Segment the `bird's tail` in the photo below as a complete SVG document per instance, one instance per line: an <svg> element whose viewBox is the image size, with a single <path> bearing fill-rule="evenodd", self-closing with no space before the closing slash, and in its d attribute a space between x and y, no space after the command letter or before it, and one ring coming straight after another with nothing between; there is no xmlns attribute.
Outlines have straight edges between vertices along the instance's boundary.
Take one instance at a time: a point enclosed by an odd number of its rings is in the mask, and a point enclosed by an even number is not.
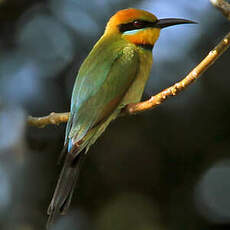
<svg viewBox="0 0 230 230"><path fill-rule="evenodd" d="M62 152L59 160L65 157L64 163L57 185L52 199L47 212L49 216L47 224L47 229L51 225L59 214L65 214L70 204L74 189L77 182L80 170L82 163L86 157L86 153L89 148L104 131L110 122L119 114L120 110L117 110L105 121L96 126L88 131L87 135L83 138L78 146L71 146L70 151L67 151L67 146L65 146Z"/></svg>
<svg viewBox="0 0 230 230"><path fill-rule="evenodd" d="M49 216L47 223L47 228L55 221L56 217L60 214L65 214L65 213L69 207L73 194L75 185L76 185L79 176L80 168L81 164L85 157L85 153L79 153L76 157L76 150L75 152L67 153L65 158L64 163L55 191L47 212Z"/></svg>

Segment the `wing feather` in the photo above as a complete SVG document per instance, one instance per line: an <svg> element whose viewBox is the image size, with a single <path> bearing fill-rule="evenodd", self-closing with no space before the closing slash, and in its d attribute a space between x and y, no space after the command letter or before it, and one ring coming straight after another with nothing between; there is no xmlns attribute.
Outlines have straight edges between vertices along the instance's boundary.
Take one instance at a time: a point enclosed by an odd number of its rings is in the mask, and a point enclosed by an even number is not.
<svg viewBox="0 0 230 230"><path fill-rule="evenodd" d="M67 128L66 135L66 141L71 140L71 143L75 143L81 140L87 133L96 124L102 119L106 119L116 108L118 106L124 95L136 77L139 67L139 57L134 46L127 46L127 43L117 45L115 41L112 46L103 41L103 47L99 46L96 46L82 65L76 80L72 96L71 115Z"/></svg>

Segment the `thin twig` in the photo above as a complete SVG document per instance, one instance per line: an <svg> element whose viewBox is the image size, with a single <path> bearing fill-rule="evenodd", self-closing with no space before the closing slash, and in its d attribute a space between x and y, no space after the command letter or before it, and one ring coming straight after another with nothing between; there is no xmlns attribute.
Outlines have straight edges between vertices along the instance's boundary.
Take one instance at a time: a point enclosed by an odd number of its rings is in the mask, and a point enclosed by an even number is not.
<svg viewBox="0 0 230 230"><path fill-rule="evenodd" d="M69 112L63 113L55 113L53 112L49 114L49 115L41 117L35 117L29 116L28 119L28 124L32 126L36 126L40 128L44 128L47 125L51 124L55 125L59 125L61 123L67 122L69 118Z"/></svg>
<svg viewBox="0 0 230 230"><path fill-rule="evenodd" d="M226 2L228 1L222 0L210 0L210 1L214 6L220 10L225 17L227 17L228 20L230 20L230 3Z"/></svg>

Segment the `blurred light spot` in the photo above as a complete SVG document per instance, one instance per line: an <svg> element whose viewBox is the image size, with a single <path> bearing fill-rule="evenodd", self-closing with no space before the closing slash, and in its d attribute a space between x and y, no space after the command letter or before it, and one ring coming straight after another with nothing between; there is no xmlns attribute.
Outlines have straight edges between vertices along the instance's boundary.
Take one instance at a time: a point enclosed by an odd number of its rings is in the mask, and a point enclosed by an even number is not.
<svg viewBox="0 0 230 230"><path fill-rule="evenodd" d="M55 76L56 73L64 68L72 59L74 55L74 47L72 37L66 28L50 16L40 14L36 14L28 18L28 12L25 17L21 21L18 26L19 30L18 35L19 44L24 51L33 58L36 58L40 65L40 68L45 69L44 73L46 77L47 76Z"/></svg>
<svg viewBox="0 0 230 230"><path fill-rule="evenodd" d="M54 13L66 24L71 27L71 28L84 36L95 36L99 30L99 27L90 15L90 14L85 11L84 10L77 1L69 0L51 0L50 2L50 6ZM93 4L93 2L89 4L89 5Z"/></svg>
<svg viewBox="0 0 230 230"><path fill-rule="evenodd" d="M158 18L167 17L187 17L190 15L194 17L202 16L202 12L207 9L208 6L211 6L209 1L197 0L195 5L193 1L176 0L178 1L152 1L144 0L146 1L142 1L139 5L143 7L142 8L151 12L155 14Z"/></svg>
<svg viewBox="0 0 230 230"><path fill-rule="evenodd" d="M11 200L11 190L9 174L8 175L7 171L4 166L0 164L0 183L1 187L0 192L0 212L2 212L4 213L8 207Z"/></svg>
<svg viewBox="0 0 230 230"><path fill-rule="evenodd" d="M134 230L156 229L160 230L164 227L160 225L159 218L159 211L154 203L146 197L137 194L133 194L127 193L128 194L123 194L108 202L106 206L102 209L100 214L97 219L97 229L104 230L118 230L116 229L123 230L131 229Z"/></svg>
<svg viewBox="0 0 230 230"><path fill-rule="evenodd" d="M13 52L15 53L10 53L4 57L0 60L1 64L0 75L3 79L0 79L1 84L0 85L0 95L9 103L23 103L27 101L30 101L32 97L38 97L41 92L41 83L38 77L41 73L38 66L30 60L24 56L21 52Z"/></svg>
<svg viewBox="0 0 230 230"><path fill-rule="evenodd" d="M0 150L3 150L14 146L20 142L24 137L25 125L25 115L24 111L20 108L16 107L7 107L9 108L0 111Z"/></svg>
<svg viewBox="0 0 230 230"><path fill-rule="evenodd" d="M107 0L95 0L90 2L90 5L88 1L80 0L81 1L71 0L50 0L52 7L55 7L55 5L61 5L57 7L60 8L62 5L64 8L64 4L73 4L75 9L76 7L79 11L81 9L91 13L92 15L95 11L98 14L99 7L103 7L103 11L106 11L104 10L108 9L109 1ZM114 2L114 0L110 0L113 2ZM121 0L116 0L119 1L123 1ZM98 10L95 10L96 9Z"/></svg>
<svg viewBox="0 0 230 230"><path fill-rule="evenodd" d="M206 218L211 222L218 223L223 223L230 222L230 179L229 181L230 175L230 161L228 160L217 164L211 168L204 174L196 188L195 195L195 199L197 208L200 214Z"/></svg>

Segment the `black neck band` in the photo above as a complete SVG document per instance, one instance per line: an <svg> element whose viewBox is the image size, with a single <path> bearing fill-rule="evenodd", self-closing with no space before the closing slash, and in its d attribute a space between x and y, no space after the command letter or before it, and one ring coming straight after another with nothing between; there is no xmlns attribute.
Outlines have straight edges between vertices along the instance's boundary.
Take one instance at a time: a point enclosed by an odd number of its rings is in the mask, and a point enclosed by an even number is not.
<svg viewBox="0 0 230 230"><path fill-rule="evenodd" d="M135 44L138 46L142 48L147 50L152 51L153 47L153 45L149 44Z"/></svg>

